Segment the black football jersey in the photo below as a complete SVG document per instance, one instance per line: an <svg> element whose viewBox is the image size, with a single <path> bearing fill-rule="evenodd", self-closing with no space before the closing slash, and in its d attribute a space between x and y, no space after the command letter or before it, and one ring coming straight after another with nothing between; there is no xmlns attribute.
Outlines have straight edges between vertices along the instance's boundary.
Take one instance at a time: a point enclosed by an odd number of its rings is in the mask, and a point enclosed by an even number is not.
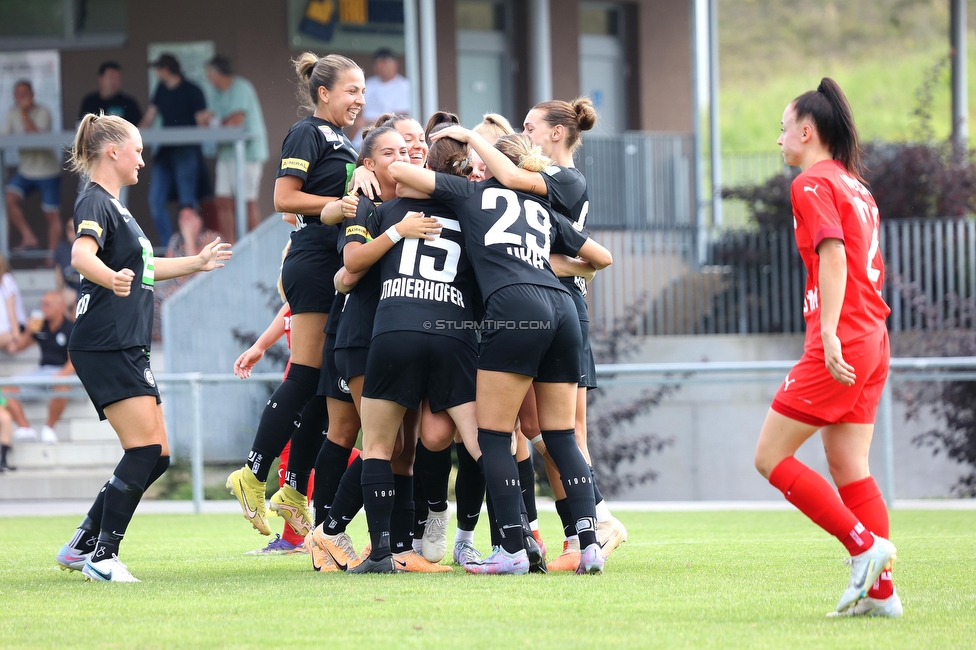
<svg viewBox="0 0 976 650"><path fill-rule="evenodd" d="M443 229L434 240L403 238L379 260L381 286L379 303L374 323L373 336L392 331L416 331L454 337L477 350L475 327L475 302L480 300L472 267L465 250L464 237L455 214L441 202L430 200L396 199L379 207L374 214L377 236L401 221L408 212L415 211L438 219Z"/></svg>
<svg viewBox="0 0 976 650"><path fill-rule="evenodd" d="M352 290L346 295L341 318L336 334L336 349L355 347L368 347L372 338L374 320L379 299L380 277L379 264L374 264L363 276ZM340 244L344 246L350 242L367 243L373 239L375 230L374 217L377 206L364 196L359 200L355 217L342 221L343 230L340 234Z"/></svg>
<svg viewBox="0 0 976 650"><path fill-rule="evenodd" d="M152 244L128 210L98 184L90 183L77 199L74 210L74 225L77 237L89 236L95 239L99 247L97 257L115 272L128 267L134 274L130 294L125 297L117 297L112 290L103 287L83 277L76 312L76 322L69 339L69 350L120 350L135 347L149 349L151 345L153 315L154 261Z"/></svg>
<svg viewBox="0 0 976 650"><path fill-rule="evenodd" d="M584 234L584 242L589 236L585 229L585 223L589 206L587 184L584 176L577 168L552 165L543 170L542 175L547 186L548 198L554 211L564 215L578 232ZM564 277L559 280L568 288L579 292L582 296L586 296L586 283L583 277Z"/></svg>
<svg viewBox="0 0 976 650"><path fill-rule="evenodd" d="M293 125L284 139L277 177L294 176L303 180L302 191L312 195L342 197L346 192L346 188L354 170L358 154L340 128L319 118L309 115ZM322 224L318 214L310 215L298 215L298 230L292 234L292 250L318 250L332 252L336 251L339 228Z"/></svg>
<svg viewBox="0 0 976 650"><path fill-rule="evenodd" d="M503 287L515 284L531 284L566 290L553 273L548 259L553 235L550 206L545 198L506 188L493 178L482 182L472 182L460 177L437 173L435 189L431 196L449 206L458 217L464 237L467 253L473 267L483 299L487 302L492 293Z"/></svg>

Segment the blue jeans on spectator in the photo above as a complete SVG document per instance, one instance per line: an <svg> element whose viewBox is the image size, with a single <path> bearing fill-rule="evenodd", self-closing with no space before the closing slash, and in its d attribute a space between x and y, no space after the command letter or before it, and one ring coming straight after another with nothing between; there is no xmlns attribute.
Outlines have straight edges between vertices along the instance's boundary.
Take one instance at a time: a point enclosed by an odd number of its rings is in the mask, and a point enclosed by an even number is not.
<svg viewBox="0 0 976 650"><path fill-rule="evenodd" d="M172 234L172 220L167 208L167 203L174 185L180 207L197 207L196 195L200 157L196 147L162 147L155 156L150 178L149 199L150 212L157 232L157 245L166 246Z"/></svg>

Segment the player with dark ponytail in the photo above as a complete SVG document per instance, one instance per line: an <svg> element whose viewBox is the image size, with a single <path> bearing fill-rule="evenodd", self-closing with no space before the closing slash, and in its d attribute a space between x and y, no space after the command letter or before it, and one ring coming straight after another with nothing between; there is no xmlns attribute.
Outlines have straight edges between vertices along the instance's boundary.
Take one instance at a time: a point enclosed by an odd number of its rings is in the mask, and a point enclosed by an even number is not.
<svg viewBox="0 0 976 650"><path fill-rule="evenodd" d="M850 581L833 614L900 617L903 609L891 581L890 564L895 558L895 548L889 540L889 517L879 489L868 468L868 457L879 400L888 374L890 351L885 320L890 311L881 296L885 269L879 247L879 210L870 192L860 180L861 153L851 108L837 83L825 77L816 91L804 92L785 108L779 140L785 163L803 170L791 184L796 242L808 273L803 313L807 326L803 356L789 373L774 398L758 439L755 462L758 471L806 516L840 541L851 555ZM795 451L819 429L835 490L821 475L794 458Z"/></svg>

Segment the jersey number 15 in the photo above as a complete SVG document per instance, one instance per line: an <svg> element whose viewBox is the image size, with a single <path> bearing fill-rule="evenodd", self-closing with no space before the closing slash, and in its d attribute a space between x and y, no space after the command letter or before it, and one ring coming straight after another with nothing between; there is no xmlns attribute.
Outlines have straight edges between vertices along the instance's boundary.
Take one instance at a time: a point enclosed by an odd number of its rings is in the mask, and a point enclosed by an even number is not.
<svg viewBox="0 0 976 650"><path fill-rule="evenodd" d="M436 235L433 240L428 240L413 238L404 239L402 249L399 270L399 274L414 277L416 270L422 278L430 281L450 283L454 281L457 274L458 265L461 253L461 247L459 243ZM446 251L446 256L442 269L438 270L435 265L436 259L432 252L425 252L420 250L421 243L425 248L429 247ZM459 221L435 216L443 230L452 230L460 233ZM417 262L418 253L420 257L419 266Z"/></svg>

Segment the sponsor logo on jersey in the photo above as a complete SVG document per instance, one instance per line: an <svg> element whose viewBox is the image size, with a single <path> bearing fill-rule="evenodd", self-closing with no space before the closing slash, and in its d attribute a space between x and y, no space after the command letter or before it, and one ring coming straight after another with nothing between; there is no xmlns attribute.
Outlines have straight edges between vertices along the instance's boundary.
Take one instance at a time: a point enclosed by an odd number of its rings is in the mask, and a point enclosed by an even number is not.
<svg viewBox="0 0 976 650"><path fill-rule="evenodd" d="M353 225L347 227L345 231L345 236L348 237L355 236L359 236L369 240L369 234L366 228L362 226L358 225Z"/></svg>
<svg viewBox="0 0 976 650"><path fill-rule="evenodd" d="M150 368L146 368L144 371L144 377L146 381L150 386L155 387L155 381L154 376Z"/></svg>
<svg viewBox="0 0 976 650"><path fill-rule="evenodd" d="M543 170L543 172L553 177L561 171L559 167L554 165L550 165Z"/></svg>
<svg viewBox="0 0 976 650"><path fill-rule="evenodd" d="M336 142L338 139L341 147L341 140L337 134L332 130L332 128L326 125L317 126L325 138L329 142Z"/></svg>
<svg viewBox="0 0 976 650"><path fill-rule="evenodd" d="M281 160L281 170L290 169L294 169L307 172L310 164L308 161L296 158L286 158Z"/></svg>
<svg viewBox="0 0 976 650"><path fill-rule="evenodd" d="M82 234L82 230L89 230L95 233L97 237L101 237L103 232L103 228L96 222L92 220L84 220L78 225L77 234Z"/></svg>

